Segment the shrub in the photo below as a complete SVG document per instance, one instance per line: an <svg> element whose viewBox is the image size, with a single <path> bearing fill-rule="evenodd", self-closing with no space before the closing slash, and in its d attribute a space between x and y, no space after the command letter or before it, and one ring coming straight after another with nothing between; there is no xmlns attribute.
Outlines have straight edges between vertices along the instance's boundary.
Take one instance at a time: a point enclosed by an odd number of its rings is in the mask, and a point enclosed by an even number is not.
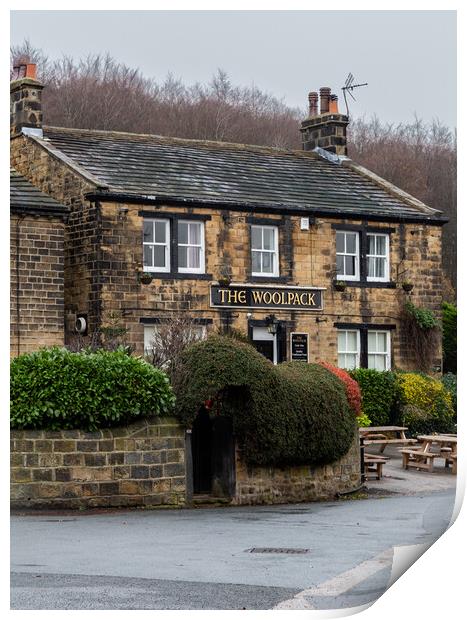
<svg viewBox="0 0 467 620"><path fill-rule="evenodd" d="M359 427L367 427L372 425L372 423L370 419L365 413L361 412L359 416L358 415L356 419Z"/></svg>
<svg viewBox="0 0 467 620"><path fill-rule="evenodd" d="M246 462L253 465L288 465L329 463L343 456L349 450L356 428L355 416L350 409L342 382L320 365L291 362L274 366L250 345L232 338L213 335L205 340L193 344L183 353L184 373L174 387L177 396L176 413L187 426L191 425L203 403L209 400L217 402L211 409L232 417L234 431Z"/></svg>
<svg viewBox="0 0 467 620"><path fill-rule="evenodd" d="M361 393L360 388L356 380L351 377L348 372L329 363L322 361L319 363L339 378L344 384L349 405L356 415L359 415L361 408Z"/></svg>
<svg viewBox="0 0 467 620"><path fill-rule="evenodd" d="M452 432L455 428L454 423L455 419L451 395L441 381L419 373L399 373L398 378L403 397L402 406L402 423L407 426L412 435L432 433Z"/></svg>
<svg viewBox="0 0 467 620"><path fill-rule="evenodd" d="M409 343L410 341L411 354L415 362L416 367L424 371L430 371L436 358L438 350L440 333L440 324L432 310L415 306L412 302L406 302L402 316L404 336Z"/></svg>
<svg viewBox="0 0 467 620"><path fill-rule="evenodd" d="M378 371L371 369L360 368L350 371L350 376L357 381L361 391L362 404L362 408L365 413L371 420L373 425L378 426L384 426L394 421L397 414L399 399L400 401L400 389L396 379L395 373L388 371Z"/></svg>
<svg viewBox="0 0 467 620"><path fill-rule="evenodd" d="M146 415L156 414L161 415L168 413L173 408L174 398L166 375L140 358L131 357L121 351L101 351L89 353L73 353L63 348L53 347L17 357L11 361L11 428L47 429L53 430L78 428L88 430L128 423Z"/></svg>
<svg viewBox="0 0 467 620"><path fill-rule="evenodd" d="M445 302L442 305L443 346L443 364L444 372L449 373L457 373L457 309L455 305Z"/></svg>
<svg viewBox="0 0 467 620"><path fill-rule="evenodd" d="M457 375L452 373L448 373L442 376L441 380L444 386L451 396L454 413L457 414Z"/></svg>

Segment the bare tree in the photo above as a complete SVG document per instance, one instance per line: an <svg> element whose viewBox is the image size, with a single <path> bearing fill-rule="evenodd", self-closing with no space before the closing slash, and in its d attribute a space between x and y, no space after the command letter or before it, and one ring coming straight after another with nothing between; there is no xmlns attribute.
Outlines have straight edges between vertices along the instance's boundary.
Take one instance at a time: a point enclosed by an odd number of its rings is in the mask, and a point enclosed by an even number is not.
<svg viewBox="0 0 467 620"><path fill-rule="evenodd" d="M172 384L176 381L180 373L181 365L181 356L184 350L191 344L203 337L203 327L196 323L190 316L183 312L173 312L168 316L160 319L154 330L154 336L150 343L150 347L145 350L145 357L150 363L166 372Z"/></svg>

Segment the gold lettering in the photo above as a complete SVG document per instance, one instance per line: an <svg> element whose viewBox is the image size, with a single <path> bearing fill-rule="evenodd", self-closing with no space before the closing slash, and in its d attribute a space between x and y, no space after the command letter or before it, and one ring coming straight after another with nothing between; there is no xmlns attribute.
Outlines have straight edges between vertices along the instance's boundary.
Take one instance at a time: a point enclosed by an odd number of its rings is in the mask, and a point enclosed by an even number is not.
<svg viewBox="0 0 467 620"><path fill-rule="evenodd" d="M244 290L240 290L238 294L238 299L239 303L246 303L246 291Z"/></svg>
<svg viewBox="0 0 467 620"><path fill-rule="evenodd" d="M302 293L300 296L300 301L301 305L305 305L307 304L306 299L306 293ZM304 300L305 297L305 302Z"/></svg>
<svg viewBox="0 0 467 620"><path fill-rule="evenodd" d="M282 291L281 296L281 304L284 305L286 303L285 298L285 293L286 292Z"/></svg>
<svg viewBox="0 0 467 620"><path fill-rule="evenodd" d="M313 306L317 304L315 302L314 299L315 293L308 293L308 304Z"/></svg>
<svg viewBox="0 0 467 620"><path fill-rule="evenodd" d="M226 289L222 289L218 291L221 297L221 303L224 303L225 301L225 296L227 292L227 290Z"/></svg>
<svg viewBox="0 0 467 620"><path fill-rule="evenodd" d="M229 290L228 293L228 303L237 303L238 293L238 291L236 290Z"/></svg>
<svg viewBox="0 0 467 620"><path fill-rule="evenodd" d="M287 303L288 305L292 305L293 304L293 300L294 294L293 292L288 292L288 296Z"/></svg>
<svg viewBox="0 0 467 620"><path fill-rule="evenodd" d="M279 304L281 299L281 297L280 293L276 291L276 292L273 293L272 298L272 302L275 304Z"/></svg>
<svg viewBox="0 0 467 620"><path fill-rule="evenodd" d="M271 299L272 297L270 292L269 291L265 291L263 296L264 302L265 304L269 304L271 303Z"/></svg>
<svg viewBox="0 0 467 620"><path fill-rule="evenodd" d="M293 304L296 305L301 305L300 298L299 294L298 293L294 293L294 299Z"/></svg>
<svg viewBox="0 0 467 620"><path fill-rule="evenodd" d="M255 304L261 304L263 299L263 292L261 291L253 290L252 292L253 300Z"/></svg>

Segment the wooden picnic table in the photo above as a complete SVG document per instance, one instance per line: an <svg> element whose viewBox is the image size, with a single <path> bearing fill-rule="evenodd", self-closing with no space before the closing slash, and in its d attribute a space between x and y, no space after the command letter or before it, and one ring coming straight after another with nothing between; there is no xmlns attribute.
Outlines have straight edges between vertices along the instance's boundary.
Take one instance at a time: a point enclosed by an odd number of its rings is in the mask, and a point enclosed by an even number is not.
<svg viewBox="0 0 467 620"><path fill-rule="evenodd" d="M380 445L380 453L384 452L385 447L389 444L408 445L417 443L417 440L405 438L405 432L409 427L393 426L375 426L371 427L361 427L359 430L360 436L363 442L363 445Z"/></svg>
<svg viewBox="0 0 467 620"><path fill-rule="evenodd" d="M430 472L433 472L433 463L435 458L441 458L445 459L445 466L453 465L451 470L453 474L457 473L457 435L439 434L437 435L421 435L416 438L421 442L421 446L399 450L402 454L403 460L402 464L405 470L411 467L419 469L424 469ZM433 449L433 444L438 445L437 450Z"/></svg>

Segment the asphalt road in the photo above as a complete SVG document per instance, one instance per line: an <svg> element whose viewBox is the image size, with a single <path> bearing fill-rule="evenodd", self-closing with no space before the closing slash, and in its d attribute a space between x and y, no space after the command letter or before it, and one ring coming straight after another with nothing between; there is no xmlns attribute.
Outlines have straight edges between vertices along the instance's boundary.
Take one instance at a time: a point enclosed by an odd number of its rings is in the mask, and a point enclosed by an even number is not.
<svg viewBox="0 0 467 620"><path fill-rule="evenodd" d="M428 543L437 539L449 524L456 494L453 489L429 495L398 496L372 499L262 507L240 507L121 512L94 514L73 513L13 515L11 522L11 609L272 609L326 609L358 606L374 600L386 589L391 572L392 551L395 546ZM303 553L251 552L257 548L292 549Z"/></svg>

